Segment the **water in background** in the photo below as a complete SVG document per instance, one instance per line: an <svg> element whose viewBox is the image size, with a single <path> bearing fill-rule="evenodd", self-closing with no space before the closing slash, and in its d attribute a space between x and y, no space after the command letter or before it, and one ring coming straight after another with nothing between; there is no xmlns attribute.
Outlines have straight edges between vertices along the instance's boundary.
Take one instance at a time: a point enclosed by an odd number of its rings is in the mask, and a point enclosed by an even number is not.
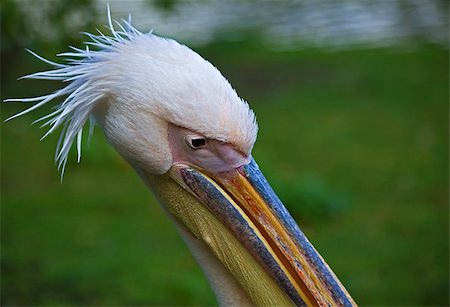
<svg viewBox="0 0 450 307"><path fill-rule="evenodd" d="M218 38L229 40L239 39L243 33L259 34L263 41L276 48L294 48L299 46L336 47L353 47L357 45L387 46L402 43L410 43L418 41L448 45L448 5L446 1L427 0L405 1L384 0L380 1L355 1L351 0L339 1L265 1L261 2L251 1L182 1L175 3L169 12L151 6L148 1L140 0L130 5L127 1L109 1L114 16L124 18L131 12L135 26L143 30L154 29L158 33L196 44L204 44ZM100 19L104 20L106 1L97 1L97 8Z"/></svg>
<svg viewBox="0 0 450 307"><path fill-rule="evenodd" d="M75 40L80 31L86 30L87 24L94 25L103 30L101 25L106 23L106 6L110 3L113 19L127 19L130 13L133 18L133 24L142 31L153 29L160 35L174 38L192 45L204 45L216 40L237 40L249 37L257 37L274 49L299 48L307 46L345 49L361 46L382 46L413 45L419 43L434 43L448 48L448 2L439 0L424 0L402 1L397 0L359 1L350 0L336 1L325 0L319 1L243 1L236 0L224 1L160 1L136 0L132 1L110 0L87 0L79 2L61 1L40 1L16 0L17 8L25 18L21 17L26 27L14 32L20 33L22 39L29 37L38 41L60 41L71 35ZM16 22L10 22L5 26L14 27ZM11 40L17 40L17 34L13 34ZM10 18L10 11L4 19Z"/></svg>

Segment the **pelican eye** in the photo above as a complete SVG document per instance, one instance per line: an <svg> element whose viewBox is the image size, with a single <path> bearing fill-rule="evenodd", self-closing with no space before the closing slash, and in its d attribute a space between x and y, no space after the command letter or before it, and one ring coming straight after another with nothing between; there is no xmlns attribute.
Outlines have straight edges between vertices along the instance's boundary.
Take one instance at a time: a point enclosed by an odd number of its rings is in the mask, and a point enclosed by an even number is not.
<svg viewBox="0 0 450 307"><path fill-rule="evenodd" d="M202 137L198 136L189 136L189 134L186 138L186 141L189 146L194 149L198 149L203 148L206 144L206 139Z"/></svg>

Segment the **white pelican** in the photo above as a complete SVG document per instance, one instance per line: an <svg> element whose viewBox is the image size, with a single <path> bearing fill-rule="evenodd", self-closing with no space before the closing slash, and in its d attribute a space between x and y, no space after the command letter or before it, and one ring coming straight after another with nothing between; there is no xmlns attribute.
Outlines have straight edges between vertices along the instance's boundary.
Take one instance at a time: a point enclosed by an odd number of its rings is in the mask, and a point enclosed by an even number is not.
<svg viewBox="0 0 450 307"><path fill-rule="evenodd" d="M29 112L59 97L66 97L53 112L38 120L51 127L44 137L62 126L62 132L57 146L56 159L63 174L71 144L76 140L79 160L81 153L81 139L83 127L89 118L100 125L108 141L133 168L156 195L175 224L207 276L220 305L264 305L353 306L354 301L322 258L306 238L267 182L251 155L258 131L254 113L216 68L192 50L171 39L163 38L150 33L144 34L132 27L130 20L115 24L121 29L114 29L108 9L110 36L85 33L89 38L86 49L72 48L71 52L59 54L66 59L65 65L51 62L33 53L38 58L54 66L52 70L31 74L23 78L61 80L67 85L53 93L39 97L6 100L37 103L10 119Z"/></svg>

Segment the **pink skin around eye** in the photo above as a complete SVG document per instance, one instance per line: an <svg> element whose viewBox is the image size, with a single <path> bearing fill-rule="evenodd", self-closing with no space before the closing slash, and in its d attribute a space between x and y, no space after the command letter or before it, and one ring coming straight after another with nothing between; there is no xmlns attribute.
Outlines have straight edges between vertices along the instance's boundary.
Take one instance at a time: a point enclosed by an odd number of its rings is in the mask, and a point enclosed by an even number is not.
<svg viewBox="0 0 450 307"><path fill-rule="evenodd" d="M168 137L173 160L171 164L182 163L199 167L214 173L230 171L248 163L250 158L234 148L231 144L218 141L217 140L207 139L206 144L203 148L195 149L191 148L186 142L186 135L195 135L197 134L185 128L184 128L169 124L168 131Z"/></svg>

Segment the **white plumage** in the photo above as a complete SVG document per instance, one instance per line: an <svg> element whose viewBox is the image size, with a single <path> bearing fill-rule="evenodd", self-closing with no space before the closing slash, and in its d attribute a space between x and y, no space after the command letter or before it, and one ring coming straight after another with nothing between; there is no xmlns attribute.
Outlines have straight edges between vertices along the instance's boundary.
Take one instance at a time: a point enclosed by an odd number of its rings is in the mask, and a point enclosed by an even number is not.
<svg viewBox="0 0 450 307"><path fill-rule="evenodd" d="M35 73L22 78L60 80L69 84L53 93L35 98L11 99L6 101L38 102L24 111L11 117L8 120L29 112L57 98L65 96L65 100L57 106L55 111L36 121L45 121L43 126L51 126L43 138L63 126L55 158L63 174L71 144L77 139L78 161L81 156L81 140L83 127L89 118L95 119L102 124L107 138L125 158L133 158L133 163L142 163L144 167L157 174L166 173L172 164L166 140L167 128L165 123L172 123L198 132L209 138L230 143L248 156L256 140L257 128L254 114L246 102L242 100L228 82L214 66L189 48L173 40L156 36L151 32L144 34L133 27L130 20L119 23L114 21L121 30L114 30L108 9L109 28L112 36L107 36L99 31L99 35L85 33L90 39L85 50L71 47L74 51L58 54L65 58L66 64L60 64L49 61L31 52L40 59L54 66L53 70ZM104 113L106 104L114 112Z"/></svg>

